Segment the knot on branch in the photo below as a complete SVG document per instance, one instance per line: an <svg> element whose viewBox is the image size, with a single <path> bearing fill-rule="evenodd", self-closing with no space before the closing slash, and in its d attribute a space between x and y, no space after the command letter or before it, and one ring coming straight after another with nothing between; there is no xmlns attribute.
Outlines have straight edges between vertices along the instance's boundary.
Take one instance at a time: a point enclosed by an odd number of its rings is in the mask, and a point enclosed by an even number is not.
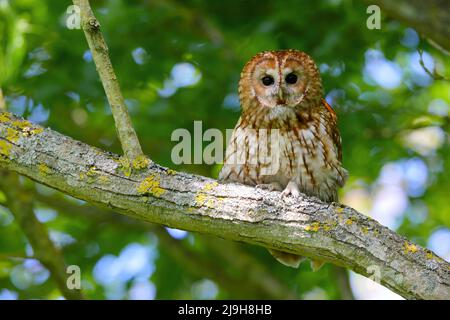
<svg viewBox="0 0 450 320"><path fill-rule="evenodd" d="M95 31L99 30L100 28L100 24L96 18L94 17L93 17L88 20L88 25L90 29L90 30Z"/></svg>

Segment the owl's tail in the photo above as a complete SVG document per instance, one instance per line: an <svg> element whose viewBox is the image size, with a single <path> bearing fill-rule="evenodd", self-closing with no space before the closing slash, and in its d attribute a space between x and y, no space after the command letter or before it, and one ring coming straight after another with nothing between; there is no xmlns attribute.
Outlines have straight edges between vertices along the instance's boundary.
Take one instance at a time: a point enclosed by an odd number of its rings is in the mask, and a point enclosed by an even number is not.
<svg viewBox="0 0 450 320"><path fill-rule="evenodd" d="M301 256L276 250L270 249L268 249L269 253L278 261L284 265L290 267L294 268L298 268L301 263L308 258ZM317 260L311 260L311 267L313 271L318 271L324 263L324 262Z"/></svg>

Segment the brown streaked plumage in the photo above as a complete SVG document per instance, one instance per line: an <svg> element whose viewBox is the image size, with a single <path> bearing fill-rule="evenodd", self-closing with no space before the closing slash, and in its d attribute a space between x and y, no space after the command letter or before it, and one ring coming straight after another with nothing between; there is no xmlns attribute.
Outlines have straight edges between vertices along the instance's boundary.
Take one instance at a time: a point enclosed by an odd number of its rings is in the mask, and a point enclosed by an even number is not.
<svg viewBox="0 0 450 320"><path fill-rule="evenodd" d="M224 165L218 177L224 181L238 182L249 185L265 187L281 191L283 196L297 195L301 192L328 202L337 201L337 189L343 186L347 177L347 172L342 166L341 140L337 126L337 117L333 110L324 100L320 75L317 66L307 54L296 50L284 50L263 52L256 55L244 66L239 84L239 92L242 114L233 132L227 151ZM302 260L299 256L274 250L269 250L276 259L288 266L297 267Z"/></svg>

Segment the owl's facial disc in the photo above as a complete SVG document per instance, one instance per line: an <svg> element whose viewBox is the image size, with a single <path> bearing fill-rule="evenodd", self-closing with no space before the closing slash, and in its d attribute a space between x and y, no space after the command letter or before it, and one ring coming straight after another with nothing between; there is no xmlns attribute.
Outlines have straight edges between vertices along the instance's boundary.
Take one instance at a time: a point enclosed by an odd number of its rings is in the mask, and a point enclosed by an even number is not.
<svg viewBox="0 0 450 320"><path fill-rule="evenodd" d="M241 73L241 77L239 83L239 96L243 113L250 114L259 114L263 115L268 114L276 118L283 116L295 114L314 107L320 105L320 100L323 96L322 84L318 69L314 61L306 53L296 50L281 50L277 51L265 51L256 55L249 61L245 65Z"/></svg>
<svg viewBox="0 0 450 320"><path fill-rule="evenodd" d="M307 93L307 79L301 67L296 61L285 66L280 67L278 63L275 59L265 59L255 66L252 74L253 92L254 95L262 105L268 108L281 107L294 108L299 106Z"/></svg>

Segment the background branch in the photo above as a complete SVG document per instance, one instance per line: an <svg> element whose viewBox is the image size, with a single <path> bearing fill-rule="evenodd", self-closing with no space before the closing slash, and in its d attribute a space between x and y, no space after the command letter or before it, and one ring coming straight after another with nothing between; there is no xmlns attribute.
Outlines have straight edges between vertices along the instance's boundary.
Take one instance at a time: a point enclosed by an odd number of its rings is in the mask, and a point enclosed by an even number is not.
<svg viewBox="0 0 450 320"><path fill-rule="evenodd" d="M366 0L367 3L372 4L376 4L380 6L382 10L382 14L385 13L391 17L398 20L415 29L421 34L427 38L429 38L447 51L450 51L450 2L446 0L430 0L426 1L416 0L399 0L395 1L387 0Z"/></svg>
<svg viewBox="0 0 450 320"><path fill-rule="evenodd" d="M341 294L342 300L353 300L355 299L351 288L349 278L348 272L345 268L334 266L333 267L333 272L336 278L337 284L338 287Z"/></svg>
<svg viewBox="0 0 450 320"><path fill-rule="evenodd" d="M434 70L432 71L427 68L423 60L423 50L420 49L418 52L419 52L419 63L424 70L429 76L435 80L441 80L450 81L450 79L438 73L436 69L434 67Z"/></svg>
<svg viewBox="0 0 450 320"><path fill-rule="evenodd" d="M63 256L59 250L50 239L49 234L46 228L36 217L33 210L33 193L24 186L21 186L17 175L11 172L0 170L0 187L3 193L6 195L8 207L27 238L34 252L34 258L39 260L49 271L62 295L67 299L75 299L79 300L84 298L80 290L73 290L69 289L66 282L67 280L66 267Z"/></svg>
<svg viewBox="0 0 450 320"><path fill-rule="evenodd" d="M48 129L37 126L6 113L0 113L0 167L14 171L75 197L101 206L108 207L129 217L176 228L219 236L226 239L242 241L318 259L349 268L367 277L376 271L382 284L406 298L425 299L450 299L450 265L432 252L414 244L370 218L340 204L326 204L315 198L303 197L281 200L279 193L260 190L247 186L232 184L220 184L214 180L182 173L177 173L152 163L147 170L136 172L129 177L123 174L119 157L89 146Z"/></svg>

